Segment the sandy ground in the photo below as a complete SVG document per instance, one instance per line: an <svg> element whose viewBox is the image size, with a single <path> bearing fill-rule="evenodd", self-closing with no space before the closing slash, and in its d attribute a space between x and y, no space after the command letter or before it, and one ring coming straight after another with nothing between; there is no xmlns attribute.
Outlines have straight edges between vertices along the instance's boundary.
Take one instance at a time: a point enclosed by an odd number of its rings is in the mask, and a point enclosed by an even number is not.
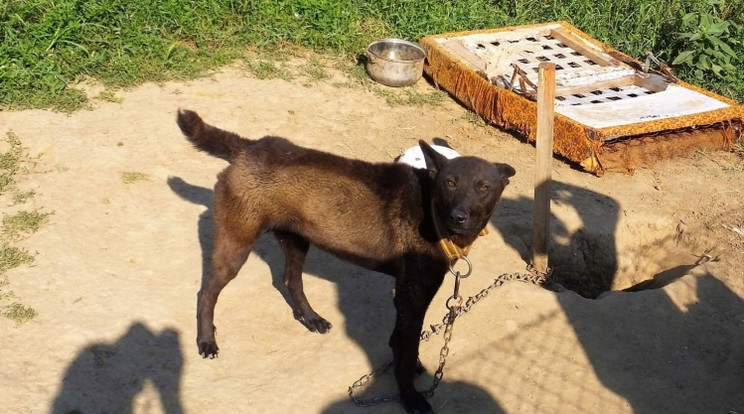
<svg viewBox="0 0 744 414"><path fill-rule="evenodd" d="M394 322L390 278L352 266L312 248L305 270L306 292L316 310L335 325L329 335L312 334L294 319L280 281L284 258L272 236L263 237L236 280L222 294L216 312L221 358L203 361L195 346L195 304L212 240L211 189L224 162L195 151L184 141L174 121L177 108L196 109L208 122L252 138L268 134L286 136L305 146L372 161L388 161L421 139L444 138L458 151L513 165L518 171L495 214L490 234L477 242L471 255L475 273L463 283L464 294L473 295L503 273L524 272L529 249L534 148L499 130L465 120L466 109L448 99L436 107L389 106L384 99L361 89L338 88L327 82L306 87L302 81L256 80L230 68L212 77L189 82L147 85L121 93L122 103L94 102L94 108L68 115L38 110L0 113L0 134L13 130L42 162L18 183L23 190L36 190L37 197L19 208L2 199L4 211L38 208L55 212L48 224L21 244L38 253L34 264L8 272L13 292L40 314L25 325L0 318L4 349L0 365L1 413L403 413L398 404L356 409L348 399L347 388L354 380L392 358L386 343ZM657 289L628 292L613 291L591 301L569 290L552 291L513 281L496 290L456 322L444 378L431 401L437 413L744 413L744 272L744 237L729 229L742 226L742 178L736 153L711 153L664 162L632 175L608 174L600 179L555 161L551 262L565 279L606 278L616 291L652 279ZM429 386L443 340L439 335L421 346L421 357L429 372L420 378L420 389ZM429 324L441 320L453 282L448 278L428 312ZM361 397L385 395L395 390L392 375L384 374ZM148 179L125 184L122 172L144 173ZM432 87L422 80L416 87L426 93ZM696 264L706 252L713 260Z"/></svg>

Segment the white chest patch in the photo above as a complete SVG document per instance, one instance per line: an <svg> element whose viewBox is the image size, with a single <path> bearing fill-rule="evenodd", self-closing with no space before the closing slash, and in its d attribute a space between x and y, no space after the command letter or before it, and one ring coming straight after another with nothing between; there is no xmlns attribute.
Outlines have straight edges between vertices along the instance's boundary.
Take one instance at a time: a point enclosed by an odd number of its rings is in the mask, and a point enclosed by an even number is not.
<svg viewBox="0 0 744 414"><path fill-rule="evenodd" d="M422 150L419 146L413 146L395 159L395 162L407 164L419 169L426 169L425 161ZM445 146L431 145L432 148L449 159L455 158L461 155L454 150Z"/></svg>

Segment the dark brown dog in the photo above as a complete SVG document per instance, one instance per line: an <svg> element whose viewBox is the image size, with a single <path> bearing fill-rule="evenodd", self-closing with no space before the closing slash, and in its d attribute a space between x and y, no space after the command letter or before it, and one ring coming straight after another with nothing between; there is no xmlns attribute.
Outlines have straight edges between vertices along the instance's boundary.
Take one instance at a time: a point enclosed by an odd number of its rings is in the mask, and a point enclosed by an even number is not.
<svg viewBox="0 0 744 414"><path fill-rule="evenodd" d="M197 310L198 328L197 342L200 355L215 358L218 353L213 322L214 310L219 293L238 272L258 237L266 231L273 231L280 242L286 257L284 280L295 306L295 316L312 331L326 333L332 325L313 310L303 292L302 271L306 253L311 243L346 260L396 277L394 302L397 312L395 327L389 342L393 352L395 376L406 411L431 412L431 406L414 387L420 335L425 314L451 263L439 248L435 223L459 247L470 246L488 222L501 194L515 170L507 164L493 164L476 157L461 157L449 161L421 140L427 170L417 169L404 164L384 163L374 164L299 147L282 138L272 137L249 140L206 124L193 111L179 111L177 121L184 135L200 150L229 161L230 165L220 173L214 191L215 240L209 276L201 291Z"/></svg>

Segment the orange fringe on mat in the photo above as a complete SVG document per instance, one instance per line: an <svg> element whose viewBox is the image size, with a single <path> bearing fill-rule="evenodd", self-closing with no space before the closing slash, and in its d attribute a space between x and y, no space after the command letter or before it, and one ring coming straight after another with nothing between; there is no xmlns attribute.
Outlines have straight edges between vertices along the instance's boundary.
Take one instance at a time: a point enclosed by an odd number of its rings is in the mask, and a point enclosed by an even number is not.
<svg viewBox="0 0 744 414"><path fill-rule="evenodd" d="M742 121L744 117L744 108L733 101L679 80L678 84L726 103L731 106L722 109L686 116L605 128L591 128L559 114L555 114L554 131L554 152L582 166L586 170L600 175L609 170L631 172L638 168L650 166L657 160L689 153L701 149L730 149L734 143L742 139ZM437 86L449 92L457 100L485 119L504 129L518 132L530 142L536 139L537 102L491 83L439 44L436 40L475 34L482 34L511 30L515 28L505 28L492 30L453 33L421 38L420 43L427 53L424 71ZM604 45L565 22L557 22L562 28L583 39L596 45L615 58L634 67L641 67L643 63Z"/></svg>

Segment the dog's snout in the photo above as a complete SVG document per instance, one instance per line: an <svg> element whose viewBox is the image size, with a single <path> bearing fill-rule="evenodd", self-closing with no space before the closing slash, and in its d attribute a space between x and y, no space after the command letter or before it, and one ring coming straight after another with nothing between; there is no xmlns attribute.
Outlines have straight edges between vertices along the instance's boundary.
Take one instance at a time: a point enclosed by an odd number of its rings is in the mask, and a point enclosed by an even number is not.
<svg viewBox="0 0 744 414"><path fill-rule="evenodd" d="M455 209L451 211L450 217L453 223L461 225L466 223L464 222L466 222L468 218L468 214L465 212L459 209Z"/></svg>

